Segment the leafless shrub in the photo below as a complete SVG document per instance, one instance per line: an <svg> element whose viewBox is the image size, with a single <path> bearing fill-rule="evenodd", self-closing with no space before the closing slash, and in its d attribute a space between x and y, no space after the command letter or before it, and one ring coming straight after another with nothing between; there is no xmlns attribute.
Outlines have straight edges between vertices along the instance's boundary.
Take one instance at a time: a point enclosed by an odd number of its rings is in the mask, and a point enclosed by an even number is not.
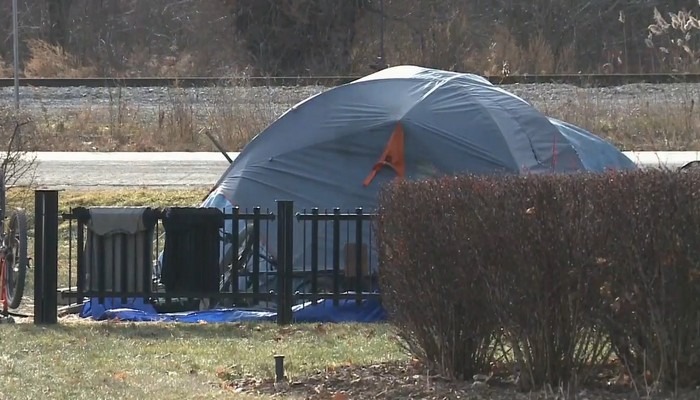
<svg viewBox="0 0 700 400"><path fill-rule="evenodd" d="M467 214L456 211L466 204L480 204L489 199L474 192L448 190L457 186L446 179L444 181L398 184L382 194L381 213L377 231L382 257L381 274L383 302L408 349L423 362L447 376L470 380L475 373L487 373L498 349L497 321L486 293L485 282L475 262L479 261L482 249L471 244L480 225Z"/></svg>
<svg viewBox="0 0 700 400"><path fill-rule="evenodd" d="M2 159L1 167L4 174L5 182L6 186L12 186L17 184L21 180L25 182L32 182L35 168L35 157L30 153L34 150L32 138L34 129L33 122L29 117L22 115L11 109L0 107L0 137L1 149L0 156Z"/></svg>
<svg viewBox="0 0 700 400"><path fill-rule="evenodd" d="M514 363L521 389L529 390L548 385L569 387L593 382L614 353L622 367L619 372L639 388L673 390L694 387L700 383L700 334L697 327L700 293L697 243L700 239L700 183L695 172L642 170L624 173L443 178L424 182L399 182L388 187L381 195L377 228L382 260L380 268L383 294L390 317L413 353L452 376L466 375L487 367L503 354L489 352L495 342L508 343L505 351Z"/></svg>
<svg viewBox="0 0 700 400"><path fill-rule="evenodd" d="M601 287L601 300L606 306L603 316L604 326L613 343L615 352L638 387L653 386L658 389L675 390L679 388L694 387L700 383L700 332L697 325L700 294L698 262L700 255L697 244L700 239L700 181L695 172L681 173L665 171L648 171L611 178L605 190L600 190L597 194L605 224L601 224L600 228L616 232L617 237L607 243L601 243L600 252L606 272L606 284Z"/></svg>
<svg viewBox="0 0 700 400"><path fill-rule="evenodd" d="M587 193L571 189L585 186L571 176L550 178L489 177L468 176L423 182L395 184L382 195L378 238L382 252L382 294L392 319L413 352L452 375L471 376L474 372L488 373L499 354L491 350L502 340L508 344L521 389L528 390L547 384L555 386L589 382L610 354L605 336L595 324L597 292L600 280L593 248L601 240L590 220L595 210L587 205Z"/></svg>

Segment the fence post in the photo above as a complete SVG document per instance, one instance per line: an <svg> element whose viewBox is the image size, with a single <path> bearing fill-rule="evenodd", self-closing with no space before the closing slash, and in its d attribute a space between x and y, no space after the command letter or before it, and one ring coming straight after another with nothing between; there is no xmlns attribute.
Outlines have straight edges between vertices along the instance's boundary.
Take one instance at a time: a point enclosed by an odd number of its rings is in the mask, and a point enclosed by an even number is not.
<svg viewBox="0 0 700 400"><path fill-rule="evenodd" d="M35 190L35 243L34 256L35 264L34 287L35 298L34 307L34 324L57 324L58 248L58 190Z"/></svg>
<svg viewBox="0 0 700 400"><path fill-rule="evenodd" d="M279 325L286 325L292 323L293 287L293 228L294 218L292 201L277 201L278 208L277 219L277 259L278 263L277 278L277 321Z"/></svg>

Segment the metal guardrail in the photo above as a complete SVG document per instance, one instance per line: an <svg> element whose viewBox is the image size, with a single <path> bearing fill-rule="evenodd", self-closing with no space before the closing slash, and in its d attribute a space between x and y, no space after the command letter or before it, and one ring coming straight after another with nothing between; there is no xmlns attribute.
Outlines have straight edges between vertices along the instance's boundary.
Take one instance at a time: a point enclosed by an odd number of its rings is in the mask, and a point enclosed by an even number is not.
<svg viewBox="0 0 700 400"><path fill-rule="evenodd" d="M124 78L101 77L85 78L19 78L19 85L31 87L54 87L58 88L77 87L185 87L244 86L270 87L281 86L324 86L329 87L348 83L360 78L362 76L283 76L271 77L256 76L252 77L146 77ZM563 74L495 76L484 76L491 82L498 85L521 84L542 84L546 83L563 84L582 86L617 86L625 84L643 83L656 84L691 83L700 83L700 74L694 73L680 73L678 74ZM14 78L0 78L0 87L14 87Z"/></svg>

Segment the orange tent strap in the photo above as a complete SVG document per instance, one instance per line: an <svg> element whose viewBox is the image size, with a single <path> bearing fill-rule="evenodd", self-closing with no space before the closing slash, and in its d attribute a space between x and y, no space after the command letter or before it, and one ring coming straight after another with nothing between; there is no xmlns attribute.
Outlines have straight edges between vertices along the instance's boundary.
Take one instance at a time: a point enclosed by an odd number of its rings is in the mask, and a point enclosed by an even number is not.
<svg viewBox="0 0 700 400"><path fill-rule="evenodd" d="M391 168L402 179L405 175L404 138L404 132L400 122L396 127L389 140L383 153L375 165L370 173L363 182L364 186L368 186L372 181L381 168L386 166Z"/></svg>

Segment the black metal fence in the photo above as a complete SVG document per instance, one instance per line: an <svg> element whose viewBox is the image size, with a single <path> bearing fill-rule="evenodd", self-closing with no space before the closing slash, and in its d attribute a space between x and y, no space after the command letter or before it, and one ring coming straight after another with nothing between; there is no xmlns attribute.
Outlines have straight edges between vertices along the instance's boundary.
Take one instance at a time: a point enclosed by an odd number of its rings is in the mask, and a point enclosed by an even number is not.
<svg viewBox="0 0 700 400"><path fill-rule="evenodd" d="M34 312L36 323L54 323L56 319L56 292L62 304L82 303L87 300L103 304L109 301L129 302L137 298L152 305L157 311L178 311L233 307L276 311L278 324L288 324L294 321L294 310L316 306L325 300L338 307L342 301L351 300L360 305L369 298L378 298L377 259L372 238L372 214L366 213L360 208L351 211L310 209L294 213L294 203L287 201L277 201L277 210L197 208L102 207L76 208L59 216L57 191L36 191L37 205L35 251L35 292L41 313ZM51 297L54 303L41 303L39 299Z"/></svg>

